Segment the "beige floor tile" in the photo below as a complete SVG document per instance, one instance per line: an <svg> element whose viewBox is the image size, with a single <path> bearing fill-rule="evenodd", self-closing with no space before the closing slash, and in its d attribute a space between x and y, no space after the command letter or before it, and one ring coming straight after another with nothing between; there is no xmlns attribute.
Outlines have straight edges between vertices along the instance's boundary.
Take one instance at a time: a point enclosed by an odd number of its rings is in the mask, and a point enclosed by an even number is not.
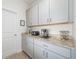
<svg viewBox="0 0 79 59"><path fill-rule="evenodd" d="M6 59L30 59L27 55L22 52L15 54L7 57Z"/></svg>

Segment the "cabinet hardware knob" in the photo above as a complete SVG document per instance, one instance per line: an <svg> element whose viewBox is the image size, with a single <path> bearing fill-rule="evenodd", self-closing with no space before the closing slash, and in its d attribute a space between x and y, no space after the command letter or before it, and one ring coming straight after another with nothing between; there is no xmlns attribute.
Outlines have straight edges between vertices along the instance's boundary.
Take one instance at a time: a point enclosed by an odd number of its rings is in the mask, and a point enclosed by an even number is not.
<svg viewBox="0 0 79 59"><path fill-rule="evenodd" d="M17 34L14 34L14 36L17 36Z"/></svg>

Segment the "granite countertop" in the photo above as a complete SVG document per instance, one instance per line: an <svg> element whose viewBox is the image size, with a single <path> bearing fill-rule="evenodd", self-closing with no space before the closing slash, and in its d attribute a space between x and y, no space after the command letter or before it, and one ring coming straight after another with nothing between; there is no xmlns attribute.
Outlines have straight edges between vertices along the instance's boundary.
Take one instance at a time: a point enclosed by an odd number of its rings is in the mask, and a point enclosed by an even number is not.
<svg viewBox="0 0 79 59"><path fill-rule="evenodd" d="M34 38L37 38L33 40L38 40L46 42L50 44L53 44L58 46L71 48L75 48L75 40L70 37L70 39L66 40L62 39L64 40L61 40L59 35L55 35L49 36L51 37L47 39L39 37L40 36L32 36L28 34L24 33L24 35L30 36Z"/></svg>
<svg viewBox="0 0 79 59"><path fill-rule="evenodd" d="M41 37L32 36L33 38L37 38L33 40L38 40L46 42L50 44L52 44L63 47L71 48L75 48L75 41L73 39L65 40L60 40L60 39L53 36L48 39L40 38Z"/></svg>

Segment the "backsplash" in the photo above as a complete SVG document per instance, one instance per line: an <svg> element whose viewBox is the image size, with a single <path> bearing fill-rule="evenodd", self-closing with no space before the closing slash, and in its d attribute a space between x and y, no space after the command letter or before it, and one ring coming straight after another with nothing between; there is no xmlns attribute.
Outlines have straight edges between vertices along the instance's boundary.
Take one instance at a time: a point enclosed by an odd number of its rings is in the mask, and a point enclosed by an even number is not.
<svg viewBox="0 0 79 59"><path fill-rule="evenodd" d="M44 26L32 27L32 31L33 30L41 31L41 29L48 29L50 35L56 34L60 34L60 31L69 31L69 35L73 36L72 35L72 31L73 33L72 29L73 27L71 26L74 26L70 23L71 24L64 24L54 25Z"/></svg>

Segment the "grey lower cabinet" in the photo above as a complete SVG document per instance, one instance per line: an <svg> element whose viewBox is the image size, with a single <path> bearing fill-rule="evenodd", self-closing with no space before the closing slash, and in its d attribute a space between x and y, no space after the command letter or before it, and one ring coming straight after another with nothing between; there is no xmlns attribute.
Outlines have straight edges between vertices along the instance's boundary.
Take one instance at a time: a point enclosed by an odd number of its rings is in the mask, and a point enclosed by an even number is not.
<svg viewBox="0 0 79 59"><path fill-rule="evenodd" d="M53 52L51 52L47 50L46 51L45 59L68 59L68 58L61 56Z"/></svg>
<svg viewBox="0 0 79 59"><path fill-rule="evenodd" d="M39 41L40 40L35 40L31 37L23 36L22 43L22 47L23 51L27 53L32 59L75 59L76 57L75 58L76 53L75 55L75 49L73 48L64 48L59 46L51 45L50 43L50 45L45 42Z"/></svg>
<svg viewBox="0 0 79 59"><path fill-rule="evenodd" d="M26 44L26 48L25 52L32 58L33 58L33 43L29 42Z"/></svg>
<svg viewBox="0 0 79 59"><path fill-rule="evenodd" d="M43 59L43 48L38 47L40 46L34 45L34 59Z"/></svg>
<svg viewBox="0 0 79 59"><path fill-rule="evenodd" d="M68 59L68 58L61 56L55 53L43 48L38 46L39 45L34 45L34 59Z"/></svg>
<svg viewBox="0 0 79 59"><path fill-rule="evenodd" d="M32 59L33 57L33 39L31 37L23 36L22 44L22 48L24 52L30 56Z"/></svg>
<svg viewBox="0 0 79 59"><path fill-rule="evenodd" d="M22 50L25 51L26 51L26 36L24 35L22 35Z"/></svg>
<svg viewBox="0 0 79 59"><path fill-rule="evenodd" d="M74 6L73 0L37 0L37 1L36 5L34 2L33 6L28 9L26 13L27 13L27 21L26 19L27 23L27 26L31 26L40 25L50 24L61 23L68 22L72 22L75 17L74 8L73 10Z"/></svg>
<svg viewBox="0 0 79 59"><path fill-rule="evenodd" d="M76 49L75 48L71 48L71 58L69 59L76 59Z"/></svg>

